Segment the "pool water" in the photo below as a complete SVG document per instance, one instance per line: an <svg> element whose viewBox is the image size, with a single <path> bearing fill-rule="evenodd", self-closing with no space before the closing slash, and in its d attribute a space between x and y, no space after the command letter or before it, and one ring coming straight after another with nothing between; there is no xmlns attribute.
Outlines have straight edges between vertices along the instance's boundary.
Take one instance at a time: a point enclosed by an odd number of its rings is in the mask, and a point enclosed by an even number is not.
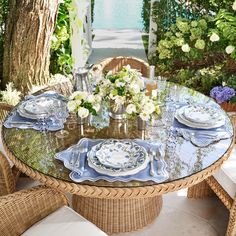
<svg viewBox="0 0 236 236"><path fill-rule="evenodd" d="M94 17L93 28L98 29L143 29L142 17L141 16L143 0L95 0L94 13Z"/></svg>

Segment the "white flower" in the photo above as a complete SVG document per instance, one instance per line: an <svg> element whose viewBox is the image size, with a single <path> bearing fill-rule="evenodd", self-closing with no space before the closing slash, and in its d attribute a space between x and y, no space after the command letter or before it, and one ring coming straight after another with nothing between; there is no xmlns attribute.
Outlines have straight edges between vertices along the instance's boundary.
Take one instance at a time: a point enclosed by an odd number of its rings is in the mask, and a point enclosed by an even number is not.
<svg viewBox="0 0 236 236"><path fill-rule="evenodd" d="M93 105L93 107L97 113L99 111L101 106L99 106L101 105L97 103Z"/></svg>
<svg viewBox="0 0 236 236"><path fill-rule="evenodd" d="M139 113L141 114L139 115L142 120L144 121L148 121L150 119L150 115L145 112L141 112L143 113Z"/></svg>
<svg viewBox="0 0 236 236"><path fill-rule="evenodd" d="M87 98L87 102L92 103L96 102L95 101L95 98L93 94L89 94Z"/></svg>
<svg viewBox="0 0 236 236"><path fill-rule="evenodd" d="M112 75L113 74L112 71L109 71L106 76Z"/></svg>
<svg viewBox="0 0 236 236"><path fill-rule="evenodd" d="M116 80L115 83L116 87L124 87L125 85L125 83L118 80Z"/></svg>
<svg viewBox="0 0 236 236"><path fill-rule="evenodd" d="M129 65L123 67L127 69L127 70L131 70L131 66Z"/></svg>
<svg viewBox="0 0 236 236"><path fill-rule="evenodd" d="M86 118L89 114L89 110L83 107L80 107L78 110L78 116L81 118Z"/></svg>
<svg viewBox="0 0 236 236"><path fill-rule="evenodd" d="M118 95L114 97L115 99L115 103L118 105L123 105L125 102L125 97L119 96Z"/></svg>
<svg viewBox="0 0 236 236"><path fill-rule="evenodd" d="M87 96L88 96L88 92L84 91L77 91L73 93L72 94L69 98L71 100L75 99L74 98L82 100L86 100Z"/></svg>
<svg viewBox="0 0 236 236"><path fill-rule="evenodd" d="M151 101L147 103L146 103L143 108L143 111L148 114L150 114L154 112L155 110L155 106Z"/></svg>
<svg viewBox="0 0 236 236"><path fill-rule="evenodd" d="M183 44L181 48L183 52L189 52L190 50L190 48L188 44Z"/></svg>
<svg viewBox="0 0 236 236"><path fill-rule="evenodd" d="M225 50L227 54L231 54L235 49L235 47L231 45L227 46Z"/></svg>
<svg viewBox="0 0 236 236"><path fill-rule="evenodd" d="M141 92L140 91L140 87L138 83L136 83L132 82L129 87L129 89L135 93Z"/></svg>
<svg viewBox="0 0 236 236"><path fill-rule="evenodd" d="M144 79L139 78L137 81L137 83L142 91L143 88L144 90L145 84L143 80Z"/></svg>
<svg viewBox="0 0 236 236"><path fill-rule="evenodd" d="M136 106L133 104L129 104L126 108L126 112L129 114L135 113L136 111Z"/></svg>
<svg viewBox="0 0 236 236"><path fill-rule="evenodd" d="M236 11L236 0L235 0L232 6L233 10Z"/></svg>
<svg viewBox="0 0 236 236"><path fill-rule="evenodd" d="M88 93L88 92L83 91L79 93L81 94L78 95L78 99L85 100L87 99Z"/></svg>
<svg viewBox="0 0 236 236"><path fill-rule="evenodd" d="M6 90L4 91L0 91L1 96L2 94L2 98L1 100L6 103L14 106L20 102L21 98L20 95L21 97L21 92L17 91L18 90L14 89L14 86L12 82L11 82L6 85Z"/></svg>
<svg viewBox="0 0 236 236"><path fill-rule="evenodd" d="M157 89L153 90L152 89L151 95L153 98L157 97L158 91Z"/></svg>
<svg viewBox="0 0 236 236"><path fill-rule="evenodd" d="M77 101L72 101L74 100L70 101L67 103L67 108L70 109L68 110L72 112L76 110L77 106Z"/></svg>
<svg viewBox="0 0 236 236"><path fill-rule="evenodd" d="M213 42L219 41L220 39L219 35L215 33L213 33L210 37L210 41Z"/></svg>
<svg viewBox="0 0 236 236"><path fill-rule="evenodd" d="M70 96L69 99L72 100L78 95L79 95L80 91L75 91L77 92L73 92Z"/></svg>
<svg viewBox="0 0 236 236"><path fill-rule="evenodd" d="M94 94L95 101L96 103L100 103L102 101L102 97L98 94L96 94L95 96Z"/></svg>
<svg viewBox="0 0 236 236"><path fill-rule="evenodd" d="M140 105L142 106L142 107L146 105L146 103L150 102L149 101L149 97L145 95L141 97Z"/></svg>
<svg viewBox="0 0 236 236"><path fill-rule="evenodd" d="M82 102L80 101L82 100L76 99L78 100L74 100L78 107L79 106L80 106Z"/></svg>
<svg viewBox="0 0 236 236"><path fill-rule="evenodd" d="M128 83L132 80L131 79L129 76L125 76L124 78L123 76L124 81Z"/></svg>

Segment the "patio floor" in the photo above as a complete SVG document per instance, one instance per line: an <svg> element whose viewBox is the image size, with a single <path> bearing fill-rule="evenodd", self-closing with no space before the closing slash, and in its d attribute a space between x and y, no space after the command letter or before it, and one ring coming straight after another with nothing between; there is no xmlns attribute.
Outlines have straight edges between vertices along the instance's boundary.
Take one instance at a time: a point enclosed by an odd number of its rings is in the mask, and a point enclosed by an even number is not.
<svg viewBox="0 0 236 236"><path fill-rule="evenodd" d="M133 56L141 59L147 61L146 55L141 37L142 35L141 31L133 29L96 29L92 31L95 36L92 47L93 47L92 53L89 59L89 63L96 63L104 59L109 57L124 56Z"/></svg>
<svg viewBox="0 0 236 236"><path fill-rule="evenodd" d="M164 195L163 200L163 208L158 218L150 225L143 229L139 231L128 233L120 234L116 234L116 236L158 236L156 235L165 236L224 236L226 231L227 224L228 218L228 211L220 201L216 197L194 200L187 199L186 194L187 190L186 189ZM28 178L21 178L18 184L17 188L20 189L24 187L31 187L37 183L32 181Z"/></svg>

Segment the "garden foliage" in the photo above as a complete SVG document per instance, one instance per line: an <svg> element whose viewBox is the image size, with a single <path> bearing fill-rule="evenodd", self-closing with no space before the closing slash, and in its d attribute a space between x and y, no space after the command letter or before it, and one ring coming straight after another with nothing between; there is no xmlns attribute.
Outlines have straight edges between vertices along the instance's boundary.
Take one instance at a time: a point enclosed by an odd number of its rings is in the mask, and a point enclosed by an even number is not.
<svg viewBox="0 0 236 236"><path fill-rule="evenodd" d="M235 89L235 82L236 66L236 1L230 0L216 0L204 1L198 0L182 1L168 0L170 1L161 0L155 3L154 11L158 29L157 36L157 52L155 60L156 62L158 73L167 76L170 81L174 81L198 90L208 95L213 87L221 84L230 85Z"/></svg>

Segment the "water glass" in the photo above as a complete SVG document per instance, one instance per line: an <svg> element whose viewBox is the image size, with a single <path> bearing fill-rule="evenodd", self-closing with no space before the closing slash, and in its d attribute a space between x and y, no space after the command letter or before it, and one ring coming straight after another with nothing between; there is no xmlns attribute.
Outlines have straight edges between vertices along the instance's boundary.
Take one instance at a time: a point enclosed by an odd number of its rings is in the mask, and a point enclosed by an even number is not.
<svg viewBox="0 0 236 236"><path fill-rule="evenodd" d="M165 106L162 110L162 122L166 128L170 128L172 125L174 120L176 109L176 107L171 104L167 104L166 107Z"/></svg>

